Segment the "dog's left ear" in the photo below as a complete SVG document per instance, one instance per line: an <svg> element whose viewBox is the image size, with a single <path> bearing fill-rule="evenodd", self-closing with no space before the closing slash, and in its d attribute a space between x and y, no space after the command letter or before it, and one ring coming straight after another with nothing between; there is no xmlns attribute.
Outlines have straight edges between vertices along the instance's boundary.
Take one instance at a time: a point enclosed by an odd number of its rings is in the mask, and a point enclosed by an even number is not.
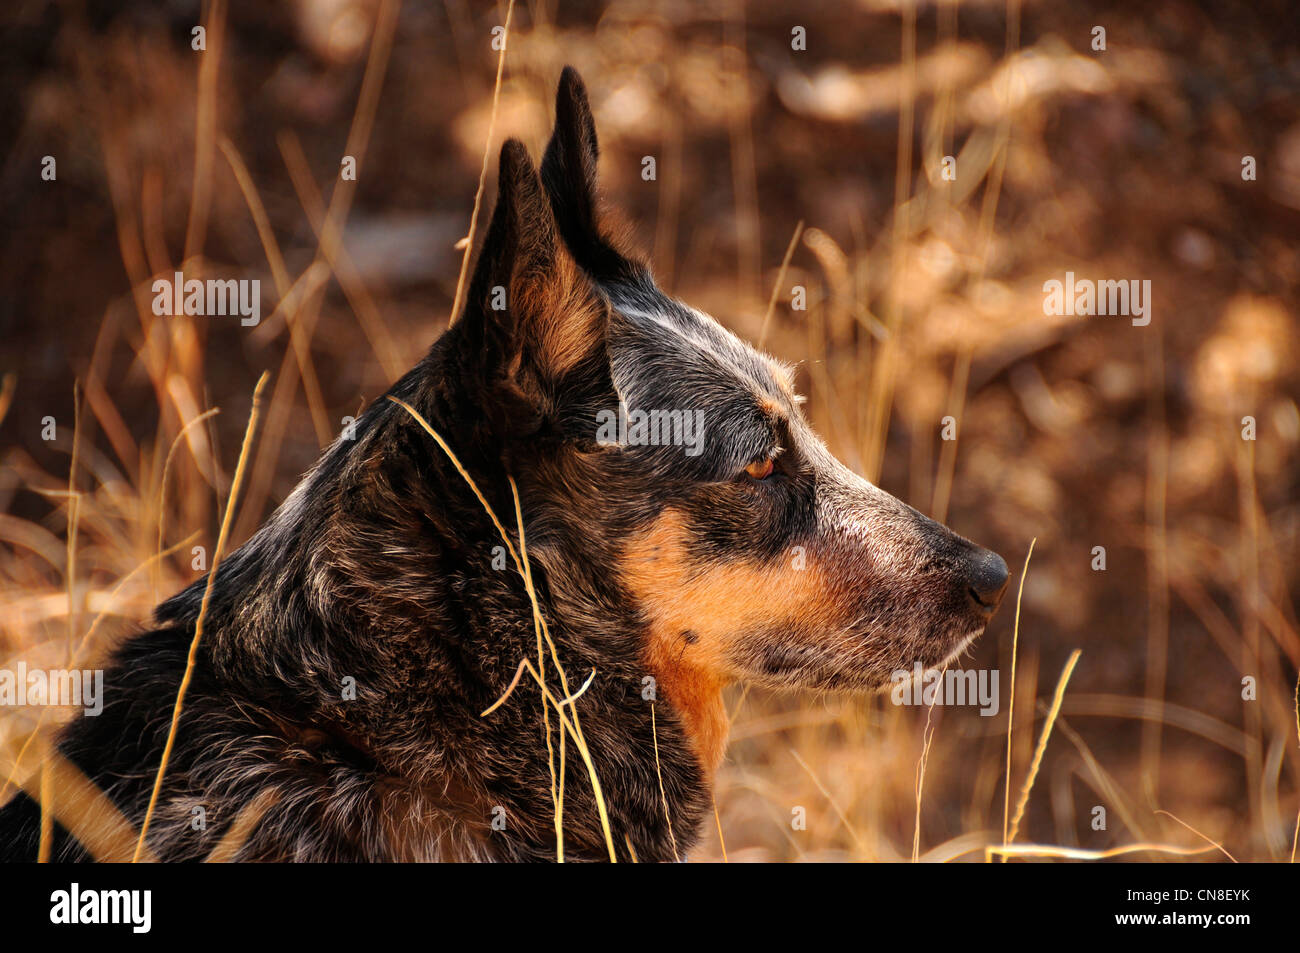
<svg viewBox="0 0 1300 953"><path fill-rule="evenodd" d="M580 363L604 360L604 341L607 305L588 277L579 269L560 238L554 216L537 171L523 143L510 138L500 152L497 203L479 257L467 297L465 318L471 338L469 361L479 365L488 380L506 380L537 405L553 399L556 386Z"/></svg>
<svg viewBox="0 0 1300 953"><path fill-rule="evenodd" d="M566 66L560 78L556 99L556 123L541 164L541 175L561 236L579 264L590 273L600 278L615 278L627 275L644 267L621 252L602 227L597 186L597 168L599 153L595 124L584 83L575 69Z"/></svg>

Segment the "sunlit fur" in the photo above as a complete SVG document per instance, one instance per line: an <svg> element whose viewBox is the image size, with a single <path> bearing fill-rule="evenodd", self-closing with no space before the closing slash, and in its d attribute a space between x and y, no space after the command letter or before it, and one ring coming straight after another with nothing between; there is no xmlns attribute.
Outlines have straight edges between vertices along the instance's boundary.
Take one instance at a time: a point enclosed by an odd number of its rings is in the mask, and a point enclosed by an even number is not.
<svg viewBox="0 0 1300 953"><path fill-rule="evenodd" d="M830 455L803 419L789 369L745 344L711 318L660 293L645 265L610 238L596 193L597 139L581 80L567 69L559 87L556 129L539 171L520 142L508 141L501 153L497 204L479 256L464 315L389 392L416 409L454 450L518 546L509 476L517 481L538 600L573 689L595 674L575 704L608 807L613 845L620 859L672 860L695 843L728 732L720 692L733 680L818 689L872 689L897 670L944 661L982 629L1000 593L996 559L853 474ZM495 712L481 715L505 691L523 658L537 659L531 601L489 515L444 452L402 406L380 398L357 421L355 439L340 438L252 539L227 557L214 581L194 676L149 838L154 853L168 861L205 858L247 806L267 790L276 799L235 856L242 860L532 860L556 856L551 772L538 689L527 679ZM158 608L157 629L127 641L107 669L105 712L71 725L61 748L138 826L144 815L207 580L203 578ZM621 403L630 408L703 411L704 441L698 456L671 445L607 446L596 440L597 416ZM586 769L569 742L564 783L563 844L567 859L604 860L608 850ZM0 846L15 858L35 856L38 810L22 796L0 813ZM55 857L78 860L85 852L59 829ZM971 578L994 579L987 605L971 601ZM774 456L773 474L755 481L745 467ZM506 291L507 309L492 309L497 287ZM559 696L559 679L548 661L548 685Z"/></svg>

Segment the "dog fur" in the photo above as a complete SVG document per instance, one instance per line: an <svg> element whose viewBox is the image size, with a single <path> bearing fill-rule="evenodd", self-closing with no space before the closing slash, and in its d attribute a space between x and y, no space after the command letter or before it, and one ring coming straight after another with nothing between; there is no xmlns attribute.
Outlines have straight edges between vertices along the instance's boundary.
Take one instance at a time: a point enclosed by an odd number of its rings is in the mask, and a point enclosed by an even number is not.
<svg viewBox="0 0 1300 953"><path fill-rule="evenodd" d="M599 780L618 860L667 861L684 857L696 840L727 734L721 689L737 679L780 688L868 691L887 684L892 671L947 661L983 630L1005 587L1006 564L853 474L827 451L803 419L789 369L737 339L711 318L659 292L646 265L613 239L597 199L597 136L582 81L568 68L560 80L555 129L539 171L520 142L508 140L500 154L498 199L468 293L465 314L389 392L425 418L464 466L519 550L511 477L516 480L535 595L573 692L595 672L573 704ZM355 439L339 438L254 537L221 562L148 846L162 860L201 860L259 796L271 803L235 855L241 861L554 860L556 836L548 739L538 688L529 677L491 714L525 657L537 663L538 638L529 595L490 516L446 453L404 407L380 398L357 421ZM138 827L143 821L207 581L203 578L159 607L156 629L126 641L107 668L105 710L64 730L60 748ZM597 439L597 416L625 407L703 412L702 453L660 443L610 445ZM565 859L607 859L606 837L586 768L569 738L562 781ZM39 808L23 794L0 812L0 848L11 860L36 856ZM58 828L54 859L89 859L82 845ZM550 745L559 746L558 721L550 712ZM548 689L563 692L548 658Z"/></svg>

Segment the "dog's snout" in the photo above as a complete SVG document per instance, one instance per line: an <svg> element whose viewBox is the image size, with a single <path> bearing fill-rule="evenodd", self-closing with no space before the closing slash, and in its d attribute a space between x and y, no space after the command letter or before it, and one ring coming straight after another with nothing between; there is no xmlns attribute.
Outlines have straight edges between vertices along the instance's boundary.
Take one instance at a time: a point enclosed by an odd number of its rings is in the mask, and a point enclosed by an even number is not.
<svg viewBox="0 0 1300 953"><path fill-rule="evenodd" d="M971 561L969 572L969 594L979 607L991 613L999 604L1006 589L1009 573L1005 561L997 554L991 551L984 550L975 555Z"/></svg>

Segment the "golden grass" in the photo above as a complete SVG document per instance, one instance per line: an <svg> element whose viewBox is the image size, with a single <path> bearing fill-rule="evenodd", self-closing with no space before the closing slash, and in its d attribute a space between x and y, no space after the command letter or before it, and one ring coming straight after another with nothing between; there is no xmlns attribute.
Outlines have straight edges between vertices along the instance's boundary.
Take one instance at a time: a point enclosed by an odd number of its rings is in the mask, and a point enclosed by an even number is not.
<svg viewBox="0 0 1300 953"><path fill-rule="evenodd" d="M278 299L282 302L290 299L292 287L287 268L272 229L263 203L246 165L229 139L222 137L220 147L230 166L254 221L256 229L270 268ZM310 346L303 328L295 316L285 318L290 332L292 349L303 385L319 444L323 447L330 443L333 435L320 386L310 354Z"/></svg>
<svg viewBox="0 0 1300 953"><path fill-rule="evenodd" d="M917 762L915 789L915 820L913 829L912 862L917 863L920 858L920 838L924 782L934 735L935 727L933 720L934 704L927 706L925 726L922 735L922 750ZM949 668L947 662L940 671L941 679Z"/></svg>
<svg viewBox="0 0 1300 953"><path fill-rule="evenodd" d="M563 842L563 789L565 773L565 733L560 731L559 765L557 769L555 748L552 740L549 709L543 700L540 705L542 713L548 754L548 769L550 776L556 838L557 863L562 863L564 855ZM512 476L510 480L512 496L520 542L520 556L526 574L525 583L530 594L534 592L530 562L528 556L522 509L516 485ZM537 655L537 670L539 678L544 682L546 674L542 624L542 615L534 597L530 595L532 602ZM571 699L584 692L591 679L586 683Z"/></svg>
<svg viewBox="0 0 1300 953"><path fill-rule="evenodd" d="M234 822L205 860L206 863L227 863L233 861L267 811L279 801L279 794L274 788L267 788L259 792L241 811Z"/></svg>
<svg viewBox="0 0 1300 953"><path fill-rule="evenodd" d="M1296 863L1297 847L1300 846L1300 810L1298 810L1290 858L1290 863ZM1297 741L1300 745L1300 675L1298 675L1294 698L1295 704Z"/></svg>
<svg viewBox="0 0 1300 953"><path fill-rule="evenodd" d="M778 271L763 319L757 343L757 348L762 349L765 345L772 316L782 289L786 273L804 228L804 221L800 220L796 225Z"/></svg>
<svg viewBox="0 0 1300 953"><path fill-rule="evenodd" d="M654 702L652 700L650 707L652 723L652 736L655 758L656 775L661 796L661 801L664 811L665 820L667 824L675 860L680 860L675 837L673 833L671 815L664 786L660 761Z"/></svg>
<svg viewBox="0 0 1300 953"><path fill-rule="evenodd" d="M1220 842L1214 840L1180 819L1170 812L1162 809L1154 812L1158 815L1162 815L1167 816L1202 839L1207 841L1225 855L1228 859L1234 863L1238 862L1234 856L1224 848Z"/></svg>
<svg viewBox="0 0 1300 953"><path fill-rule="evenodd" d="M185 696L193 674L202 637L204 624L214 585L229 537L234 512L239 495L260 410L262 392L270 375L264 372L255 386L249 419L221 525L187 658L186 665L173 708L169 730L132 861L137 863L142 856L150 824L165 777L166 771L178 731Z"/></svg>
<svg viewBox="0 0 1300 953"><path fill-rule="evenodd" d="M458 320L463 305L470 260L473 251L478 220L495 129L500 93L509 38L509 34L515 0L509 0L499 54L488 129L480 172L474 200L469 229L463 241L463 254L453 303L449 316L449 326Z"/></svg>
<svg viewBox="0 0 1300 953"><path fill-rule="evenodd" d="M13 765L3 786L0 786L0 803L3 803L21 768L22 760L30 746L42 737L41 730L50 709L42 709L37 718L35 726L28 735L13 761ZM134 577L135 573L147 567L152 567L154 563L169 555L186 547L200 536L197 532L166 550L161 551L154 557L125 575L116 585L110 594L108 605L112 605L114 600ZM108 613L107 607L99 612L86 632L72 657L69 668L77 668L84 657L89 643Z"/></svg>
<svg viewBox="0 0 1300 953"><path fill-rule="evenodd" d="M38 773L41 780L36 786L25 782L22 786L30 796L41 801L44 817L58 820L87 850L92 857L101 862L123 862L141 860L153 863L156 859L146 845L143 849L137 841L134 829L117 808L90 780L56 751L51 748L43 753L41 768ZM49 841L45 840L42 862L49 861ZM49 835L43 830L43 839Z"/></svg>
<svg viewBox="0 0 1300 953"><path fill-rule="evenodd" d="M985 859L1220 858L1295 860L1300 849L1300 681L1293 691L1284 669L1300 660L1294 613L1286 591L1289 516L1274 501L1277 465L1244 443L1226 473L1238 496L1237 514L1216 514L1238 538L1230 547L1203 530L1204 557L1191 548L1175 504L1177 445L1147 445L1146 514L1129 527L1150 574L1145 601L1130 609L1149 623L1145 690L1080 672L1087 686L1064 691L1073 657L1050 700L1038 698L1037 673L1063 640L1036 622L1032 639L1021 640L1021 602L1032 620L1045 613L1026 593L1027 555L1011 629L999 618L982 641L1010 636L1011 684L1005 731L964 714L904 711L875 699L782 698L758 689L732 691L733 743L715 791L716 850L710 836L693 857L950 861L985 852ZM286 226L265 167L247 165L218 108L235 68L223 30L225 5L208 10L209 55L195 62L193 181L186 222L164 222L164 177L137 165L110 117L107 94L92 89L121 255L132 293L105 308L94 353L76 396L68 472L51 473L17 446L5 459L5 487L38 493L50 509L41 519L0 518L0 646L5 659L102 658L130 622L147 619L156 601L193 580L184 553L220 509L222 455L207 392L204 343L189 320L162 323L148 313L148 278L171 268L163 224L185 235L180 264L197 274L209 266L202 249L231 174L270 270L278 301L252 338L281 360L235 521L221 550L247 539L288 468L278 455L302 405L319 444L332 438L330 378L314 362L336 342L312 337L321 318L339 310L325 292L335 279L363 337L390 381L411 363L384 317L386 301L361 275L341 238L357 185L337 179L326 199L292 129L275 136L316 252L298 274L291 273L275 235ZM972 127L961 112L962 91L946 80L927 119L917 94L918 20L926 37L926 9L903 5L893 215L872 248L864 215L851 242L810 209L782 207L753 188L754 167L769 145L753 135L759 120L733 109L721 123L739 224L735 270L743 304L719 316L740 323L760 277L776 276L760 322L742 327L781 358L806 363L813 419L840 457L879 480L900 419L913 439L914 503L940 519L1000 492L1014 495L1041 463L1032 446L1006 465L1005 490L964 484L985 465L972 423L999 394L976 393L973 369L986 352L976 298L986 281L1015 293L1017 278L1000 272L993 241L1017 238L998 221L999 202L1040 156L1035 127L1009 108ZM50 749L51 730L66 712L0 712L0 743L7 777L0 801L17 785L42 801L46 833L56 817L103 857L152 859L144 836L93 809L78 819L78 803L101 803ZM571 692L536 598L516 490L516 532L508 532L484 501L533 602L537 658L523 658L499 706L527 674L537 684L552 780L557 859L563 859L565 748L571 739L584 759L603 819L604 800L581 733L582 686ZM1167 616L1181 609L1220 648L1229 668L1257 673L1261 700L1241 706L1241 719L1190 700L1167 675ZM970 225L971 239L942 234L963 264L963 333L949 351L932 351L903 296L916 282L909 264L949 214ZM396 30L398 2L380 3L344 152L362 161L374 127ZM549 82L550 33L518 23L511 4L505 14L513 83ZM450 316L460 314L498 118L506 114L505 47L496 59L491 119ZM905 403L917 365L932 358L943 377L932 389L941 408L961 420L961 441L944 441L931 459L933 420ZM1150 350L1137 354L1150 400L1143 424L1164 428L1159 391L1176 342L1148 337ZM678 251L680 177L661 183L655 246L672 262ZM687 170L679 156L703 147L687 109L666 127L664 169ZM912 130L921 130L921 167L950 152L959 156L960 181L928 189L912 163ZM747 54L745 12L728 14L729 76L741 79L762 67ZM1074 804L1078 792L1111 810L1124 828L1076 845L1086 803ZM153 392L157 432L139 439L124 400L137 377ZM1013 530L1042 541L1035 579L1071 542L1059 528L1023 520ZM764 270L757 225L800 219L783 257ZM788 279L810 285L810 312L792 316L777 306ZM831 292L819 300L798 260L801 238L821 267ZM209 859L233 858L261 811L253 811ZM1019 48L1019 2L1007 3L1004 66ZM1161 813L1211 846L1163 843ZM940 44L957 45L957 4L937 8ZM728 276L681 269L687 300ZM10 373L0 383L0 422L13 412L21 375ZM119 379L109 355L124 341L131 349L131 374ZM1144 748L1132 757L1110 737L1133 726ZM807 831L789 830L790 804L808 805ZM1013 717L1027 703L1045 717L1035 744L1031 719ZM849 346L834 336L842 319L864 332ZM615 162L627 148L615 133L601 142ZM1003 312L1023 319L1025 299L1014 299ZM667 58L663 68L674 78L690 66ZM1008 99L1017 74L1002 70ZM1023 779L1012 811L1012 776ZM627 84L612 65L610 84Z"/></svg>
<svg viewBox="0 0 1300 953"><path fill-rule="evenodd" d="M1081 654L1081 650L1075 649L1069 658L1062 672L1029 769L1028 775L1019 795L1015 812L1011 820L1009 834L1006 839L1007 844L1013 843L1018 833L1019 828L1051 734L1052 728L1059 714L1066 687Z"/></svg>
<svg viewBox="0 0 1300 953"><path fill-rule="evenodd" d="M720 817L717 806L716 797L716 793L714 793L711 799L712 800L713 810L719 840L719 844L724 864L729 862L727 855L725 841Z"/></svg>
<svg viewBox="0 0 1300 953"><path fill-rule="evenodd" d="M1024 585L1029 563L1037 538L1031 541L1026 557L1017 593L1016 607L1011 654L1006 754L1006 771L1004 787L1002 842L1005 847L1008 843L1010 793L1012 762L1012 735L1014 727L1014 709L1016 694L1016 680L1019 642L1019 626Z"/></svg>
<svg viewBox="0 0 1300 953"><path fill-rule="evenodd" d="M992 845L985 848L987 857L998 856L1005 860L1012 857L1035 858L1053 858L1075 860L1104 860L1136 853L1158 853L1176 856L1191 856L1215 850L1215 847L1192 848L1153 843L1136 843L1100 850L1085 849L1033 844L1000 846Z"/></svg>
<svg viewBox="0 0 1300 953"><path fill-rule="evenodd" d="M865 849L865 845L861 837L854 827L846 812L837 799L803 758L795 749L791 748L790 753L834 811L840 822L859 847Z"/></svg>
<svg viewBox="0 0 1300 953"><path fill-rule="evenodd" d="M539 626L549 649L552 663L560 678L564 699L558 702L551 693L539 668L534 668L525 658L520 665L532 675L547 702L552 705L562 726L572 737L587 768L611 863L617 861L604 798L597 773L582 731L576 705L571 704L580 694L570 694L567 677L550 636L533 587L530 565L521 559L499 519L471 476L444 440L420 413L399 398L389 396L389 400L401 406L435 441L446 454L488 514L506 546L524 583L532 606L535 623ZM563 861L562 837L560 817L562 802L556 797L557 827L557 860ZM518 495L514 480L509 478L515 501L521 545L524 541L522 516L518 507ZM572 720L565 716L564 705L569 705ZM513 690L516 679L508 691Z"/></svg>

